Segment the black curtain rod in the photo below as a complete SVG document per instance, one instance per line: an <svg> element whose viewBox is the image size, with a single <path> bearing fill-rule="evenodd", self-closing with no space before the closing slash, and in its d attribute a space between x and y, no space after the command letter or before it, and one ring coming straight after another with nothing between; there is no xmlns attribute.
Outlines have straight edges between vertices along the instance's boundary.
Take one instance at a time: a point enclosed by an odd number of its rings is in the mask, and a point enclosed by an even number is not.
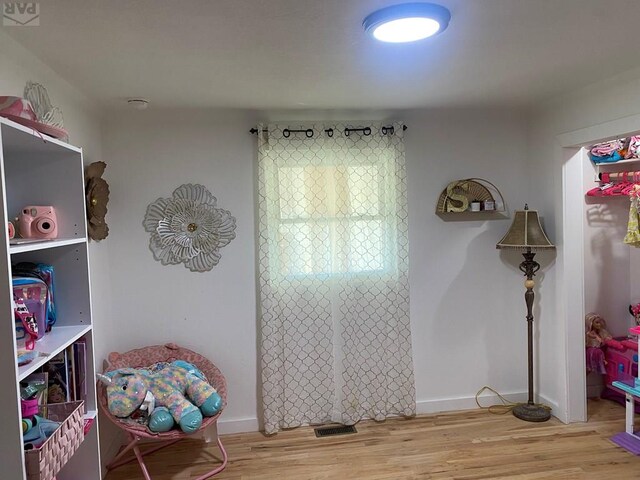
<svg viewBox="0 0 640 480"><path fill-rule="evenodd" d="M307 138L312 138L314 135L314 130L310 128L306 129L293 129L285 128L283 131L283 136L288 139L292 133L305 133ZM371 135L372 131L370 127L363 127L361 128L345 128L344 131L345 136L349 136L351 132L359 132L366 136ZM383 126L381 128L382 135L386 135L388 133L393 134L395 129L393 125ZM333 128L328 128L323 131L330 137L333 137L334 130ZM249 130L250 134L258 134L258 129L254 127ZM408 127L403 124L403 131L406 131ZM268 129L263 129L262 132L268 132Z"/></svg>

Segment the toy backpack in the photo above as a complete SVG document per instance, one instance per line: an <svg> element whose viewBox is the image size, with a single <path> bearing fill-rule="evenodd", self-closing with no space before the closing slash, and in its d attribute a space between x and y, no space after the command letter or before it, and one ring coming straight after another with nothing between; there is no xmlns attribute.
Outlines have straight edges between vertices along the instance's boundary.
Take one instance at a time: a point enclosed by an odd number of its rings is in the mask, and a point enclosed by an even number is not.
<svg viewBox="0 0 640 480"><path fill-rule="evenodd" d="M14 276L12 279L14 301L20 301L20 306L24 305L27 309L27 311L36 321L38 328L38 338L42 338L46 332L47 326L47 306L48 288L45 282L37 278L29 277Z"/></svg>
<svg viewBox="0 0 640 480"><path fill-rule="evenodd" d="M17 344L19 348L24 348L27 350L34 350L35 342L38 337L38 326L35 317L30 312L22 299L14 297L14 305L15 327Z"/></svg>
<svg viewBox="0 0 640 480"><path fill-rule="evenodd" d="M40 329L40 336L44 335L45 332L50 331L56 320L55 298L54 291L54 270L53 266L40 263L38 264L23 262L16 265L12 266L14 295L24 299L31 313L35 313ZM32 308L42 308L43 310L32 310ZM35 300L38 300L40 306L36 305Z"/></svg>

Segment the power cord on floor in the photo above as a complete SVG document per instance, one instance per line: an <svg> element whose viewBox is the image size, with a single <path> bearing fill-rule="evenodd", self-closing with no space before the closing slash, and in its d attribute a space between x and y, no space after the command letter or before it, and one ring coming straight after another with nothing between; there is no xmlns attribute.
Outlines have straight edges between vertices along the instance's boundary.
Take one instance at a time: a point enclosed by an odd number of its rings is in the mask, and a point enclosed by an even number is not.
<svg viewBox="0 0 640 480"><path fill-rule="evenodd" d="M505 414L511 412L513 408L519 405L526 405L526 402L513 402L508 400L498 392L492 388L488 386L484 386L476 393L475 398L476 403L479 408L487 410L491 413L496 414ZM502 403L503 404L496 404L489 406L482 406L479 401L479 398L485 391L489 391L495 394ZM536 404L542 407L551 411L551 407L543 404Z"/></svg>

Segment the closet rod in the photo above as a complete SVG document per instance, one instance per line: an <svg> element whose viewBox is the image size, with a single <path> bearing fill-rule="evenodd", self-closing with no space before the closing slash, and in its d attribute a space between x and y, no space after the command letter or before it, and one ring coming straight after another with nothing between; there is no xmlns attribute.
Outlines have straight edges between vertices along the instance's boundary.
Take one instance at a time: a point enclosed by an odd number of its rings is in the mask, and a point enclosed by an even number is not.
<svg viewBox="0 0 640 480"><path fill-rule="evenodd" d="M625 175L627 180L633 182L634 178L640 180L640 171L627 171L625 172L602 172L598 174L599 181L608 182L608 181L625 179Z"/></svg>

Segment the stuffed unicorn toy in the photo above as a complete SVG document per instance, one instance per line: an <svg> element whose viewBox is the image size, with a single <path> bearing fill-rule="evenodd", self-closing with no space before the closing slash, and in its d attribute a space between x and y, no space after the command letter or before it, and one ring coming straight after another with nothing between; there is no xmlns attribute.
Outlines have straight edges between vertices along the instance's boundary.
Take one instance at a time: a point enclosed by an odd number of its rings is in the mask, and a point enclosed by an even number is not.
<svg viewBox="0 0 640 480"><path fill-rule="evenodd" d="M116 417L126 418L144 405L149 416L148 428L154 432L163 432L172 429L174 420L185 433L193 433L200 427L204 416L212 416L219 412L222 407L222 399L213 387L208 383L200 370L190 363L180 360L163 365L153 370L124 368L108 372L104 375L98 374L99 380L107 385L106 390L109 411Z"/></svg>

